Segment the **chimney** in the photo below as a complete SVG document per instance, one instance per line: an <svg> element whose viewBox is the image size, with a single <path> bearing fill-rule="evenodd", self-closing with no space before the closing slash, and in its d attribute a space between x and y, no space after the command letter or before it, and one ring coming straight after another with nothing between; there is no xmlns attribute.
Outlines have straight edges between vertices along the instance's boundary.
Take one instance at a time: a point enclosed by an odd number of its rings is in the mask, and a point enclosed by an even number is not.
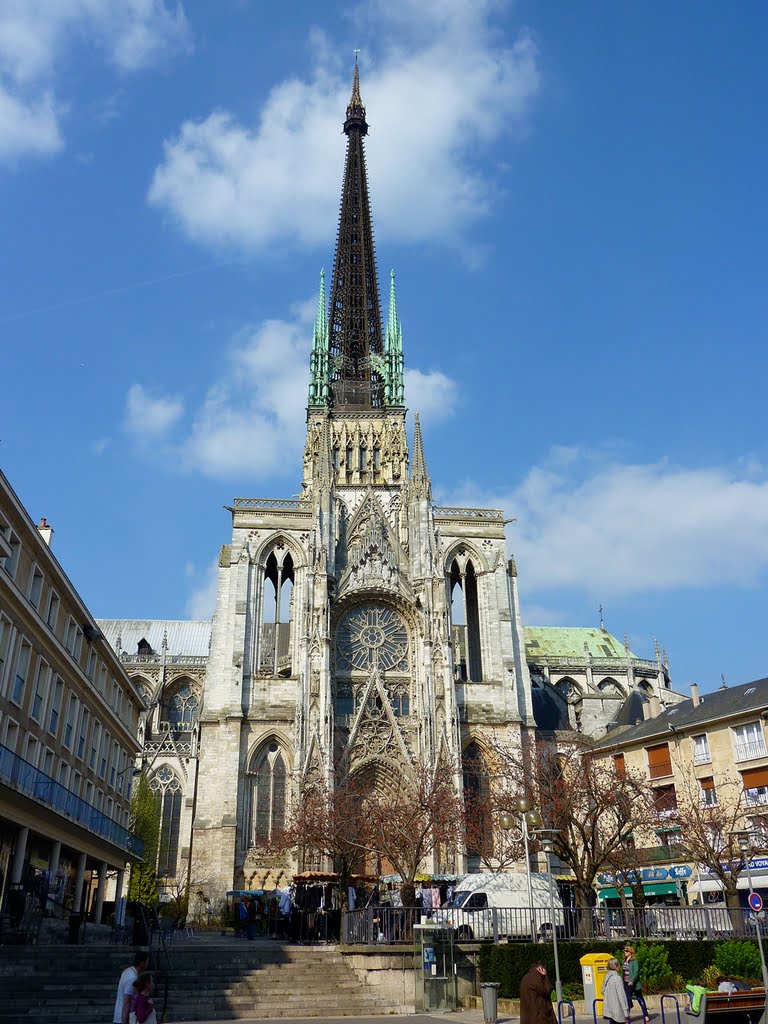
<svg viewBox="0 0 768 1024"><path fill-rule="evenodd" d="M51 546L51 541L54 530L47 522L46 518L41 518L38 528L38 531L46 545Z"/></svg>
<svg viewBox="0 0 768 1024"><path fill-rule="evenodd" d="M643 700L641 707L642 707L643 720L648 720L653 717L652 714L652 710L650 700Z"/></svg>
<svg viewBox="0 0 768 1024"><path fill-rule="evenodd" d="M700 702L699 690L697 683L693 682L690 685L692 700L692 704L694 708L699 706Z"/></svg>

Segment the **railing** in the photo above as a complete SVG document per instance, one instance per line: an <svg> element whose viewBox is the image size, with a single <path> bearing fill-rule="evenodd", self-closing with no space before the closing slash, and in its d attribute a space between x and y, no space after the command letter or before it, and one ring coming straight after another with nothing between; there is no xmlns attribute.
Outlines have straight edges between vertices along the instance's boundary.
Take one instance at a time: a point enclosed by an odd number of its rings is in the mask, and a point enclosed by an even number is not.
<svg viewBox="0 0 768 1024"><path fill-rule="evenodd" d="M656 863L667 861L672 861L685 860L685 853L679 845L669 845L667 844L654 847L636 848L634 854L637 864Z"/></svg>
<svg viewBox="0 0 768 1024"><path fill-rule="evenodd" d="M669 940L693 940L721 938L752 934L754 930L747 911L705 906L681 907L654 906L638 908L555 909L554 916L548 908L488 908L473 910L446 908L425 913L419 908L370 907L345 913L343 923L343 941L350 945L397 944L412 945L414 924L425 923L453 929L458 942L552 941L553 923L559 940L580 940L642 938Z"/></svg>
<svg viewBox="0 0 768 1024"><path fill-rule="evenodd" d="M438 507L436 505L433 509L434 516L437 518L454 519L452 518L489 520L503 522L503 511L495 509L461 508L459 507Z"/></svg>
<svg viewBox="0 0 768 1024"><path fill-rule="evenodd" d="M0 745L0 780L20 792L105 839L134 856L141 857L144 851L144 843L121 825L110 818L4 746Z"/></svg>
<svg viewBox="0 0 768 1024"><path fill-rule="evenodd" d="M763 806L768 804L768 791L764 792L760 792L759 790L753 790L745 789L744 793L745 805L748 806Z"/></svg>
<svg viewBox="0 0 768 1024"><path fill-rule="evenodd" d="M737 743L735 746L735 758L737 761L750 760L768 756L764 743L759 741L751 741L744 743Z"/></svg>
<svg viewBox="0 0 768 1024"><path fill-rule="evenodd" d="M257 498L234 498L234 509L261 509L270 510L281 509L307 511L311 511L311 503L300 499L279 499Z"/></svg>
<svg viewBox="0 0 768 1024"><path fill-rule="evenodd" d="M565 668L582 667L586 664L605 672L614 671L625 671L628 664L645 672L657 672L659 667L657 661L637 658L633 656L629 658L597 656L585 654L581 657L539 654L535 652L530 652L530 664L545 666L552 668L560 666Z"/></svg>
<svg viewBox="0 0 768 1024"><path fill-rule="evenodd" d="M709 750L696 751L693 756L693 760L695 765L711 763L712 758Z"/></svg>
<svg viewBox="0 0 768 1024"><path fill-rule="evenodd" d="M168 665L206 665L208 660L207 655L167 655L163 657L162 653L143 654L141 655L124 652L119 655L121 663L145 663L158 664L164 662Z"/></svg>

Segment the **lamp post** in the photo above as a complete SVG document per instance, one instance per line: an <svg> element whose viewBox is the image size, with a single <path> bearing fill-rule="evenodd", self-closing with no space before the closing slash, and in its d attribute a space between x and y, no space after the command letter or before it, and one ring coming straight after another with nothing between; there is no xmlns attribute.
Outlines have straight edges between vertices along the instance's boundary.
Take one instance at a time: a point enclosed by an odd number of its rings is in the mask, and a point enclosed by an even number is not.
<svg viewBox="0 0 768 1024"><path fill-rule="evenodd" d="M499 819L500 826L505 832L509 832L515 825L516 818L519 818L521 835L524 844L529 908L531 915L531 939L535 941L535 925L533 909L532 879L531 875L529 841L531 834L530 830L535 829L541 825L541 818L537 810L533 808L530 800L524 794L516 799L515 809L516 813L502 812Z"/></svg>
<svg viewBox="0 0 768 1024"><path fill-rule="evenodd" d="M551 919L555 968L555 983L557 1002L562 1002L562 988L560 976L555 909L554 886L551 857L554 850L554 837L558 834L558 830L548 829L537 829L536 836L540 841L546 855L549 880L549 884Z"/></svg>
<svg viewBox="0 0 768 1024"><path fill-rule="evenodd" d="M748 831L738 831L731 833L737 840L746 869L750 897L754 892L750 865L751 847L751 837ZM765 958L761 930L761 923L755 914L756 933L760 955L763 985L768 999L768 969Z"/></svg>

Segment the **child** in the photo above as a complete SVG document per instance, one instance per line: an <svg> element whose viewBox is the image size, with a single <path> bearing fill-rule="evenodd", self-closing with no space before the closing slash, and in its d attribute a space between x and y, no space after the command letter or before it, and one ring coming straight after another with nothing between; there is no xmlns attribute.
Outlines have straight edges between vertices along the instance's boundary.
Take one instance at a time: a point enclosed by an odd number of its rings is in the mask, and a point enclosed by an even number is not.
<svg viewBox="0 0 768 1024"><path fill-rule="evenodd" d="M147 972L140 974L134 985L136 993L133 999L130 1009L129 1024L157 1024L157 1019L151 995L154 988L154 978L151 973Z"/></svg>

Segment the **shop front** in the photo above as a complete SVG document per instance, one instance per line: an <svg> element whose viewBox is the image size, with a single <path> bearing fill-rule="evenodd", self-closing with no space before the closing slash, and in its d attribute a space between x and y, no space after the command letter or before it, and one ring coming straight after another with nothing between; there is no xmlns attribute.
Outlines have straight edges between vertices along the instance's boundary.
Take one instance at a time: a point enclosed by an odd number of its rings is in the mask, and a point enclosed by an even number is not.
<svg viewBox="0 0 768 1024"><path fill-rule="evenodd" d="M637 869L642 885L646 906L669 905L673 906L686 905L688 898L690 881L693 871L689 865L675 865L668 867L658 867ZM597 894L599 905L610 908L622 906L622 894L625 900L632 901L633 893L629 881L636 883L635 873L625 872L610 873L604 872L597 876L598 889Z"/></svg>

